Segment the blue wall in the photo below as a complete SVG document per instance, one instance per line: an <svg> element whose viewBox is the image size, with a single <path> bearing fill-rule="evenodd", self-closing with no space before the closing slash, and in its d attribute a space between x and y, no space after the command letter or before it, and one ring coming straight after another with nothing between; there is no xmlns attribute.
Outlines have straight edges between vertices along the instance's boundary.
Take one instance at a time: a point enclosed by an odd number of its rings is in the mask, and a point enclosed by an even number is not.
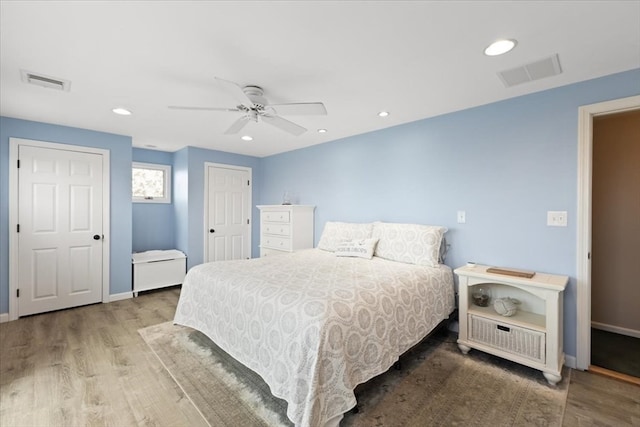
<svg viewBox="0 0 640 427"><path fill-rule="evenodd" d="M446 263L454 268L468 261L568 275L571 281L565 294L565 353L576 355L576 250L578 107L583 105L640 94L640 69L508 100L265 158L262 163L260 204L279 203L285 190L299 193L300 203L316 205L315 239L317 243L325 222L331 220L366 222L375 220L443 225L449 228L448 241L452 244ZM550 210L567 211L569 224L566 228L546 226L546 212ZM458 224L455 217L458 210L466 210L466 224Z"/></svg>
<svg viewBox="0 0 640 427"><path fill-rule="evenodd" d="M175 226L174 234L175 238L176 248L182 250L188 257L189 262L191 259L188 254L189 244L189 235L188 231L189 221L189 192L188 147L174 153L173 174L173 195ZM189 268L193 265L189 265Z"/></svg>
<svg viewBox="0 0 640 427"><path fill-rule="evenodd" d="M133 230L132 251L137 252L159 249L173 249L176 247L175 238L175 228L174 201L175 193L173 187L173 178L172 181L172 203L133 203L132 209L133 219ZM153 150L134 148L132 157L134 162L139 162L166 165L173 165L173 153Z"/></svg>
<svg viewBox="0 0 640 427"><path fill-rule="evenodd" d="M7 313L9 307L8 300L9 292L8 269L9 221L8 212L9 142L10 137L92 147L110 150L111 221L110 262L110 295L131 291L131 260L132 224L131 201L131 164L132 160L131 137L117 135L5 117L0 117L0 313Z"/></svg>
<svg viewBox="0 0 640 427"><path fill-rule="evenodd" d="M250 167L253 172L253 203L252 256L258 256L258 204L280 204L284 190L298 193L299 203L316 205L316 243L327 220L366 222L376 220L446 225L449 229L448 239L452 246L446 263L454 267L467 261L522 268L567 275L571 278L565 297L565 352L570 355L576 355L576 291L577 131L579 106L640 94L640 69L626 72L437 117L261 159L252 157L190 147L171 154L134 149L132 158L131 138L108 134L0 117L0 313L8 312L8 140L10 136L111 149L112 213L111 294L130 291L130 255L133 241L142 250L166 245L175 247L187 253L189 267L202 263L204 243L204 161ZM138 161L173 164L173 199L172 212L156 210L150 213L159 214L159 223L142 220L154 206L131 205L131 159ZM547 210L564 210L568 212L569 228L546 227ZM466 210L466 224L456 224L457 210ZM161 223L167 232L160 238L155 236Z"/></svg>
<svg viewBox="0 0 640 427"><path fill-rule="evenodd" d="M253 191L252 196L253 211L252 216L252 257L258 257L258 212L255 206L259 199L259 185L255 185L259 180L261 169L260 165L261 159L254 157L192 147L188 147L174 153L174 196L176 223L176 247L187 254L187 264L188 268L203 262L204 256L204 237L207 233L204 226L204 186L205 174L204 163L207 162L234 165L252 168L252 175L254 182L252 186Z"/></svg>

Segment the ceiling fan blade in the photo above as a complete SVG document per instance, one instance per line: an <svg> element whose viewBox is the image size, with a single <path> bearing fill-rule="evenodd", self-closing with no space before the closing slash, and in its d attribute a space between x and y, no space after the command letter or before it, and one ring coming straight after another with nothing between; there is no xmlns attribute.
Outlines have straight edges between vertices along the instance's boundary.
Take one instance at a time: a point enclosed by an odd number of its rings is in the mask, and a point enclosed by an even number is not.
<svg viewBox="0 0 640 427"><path fill-rule="evenodd" d="M279 128L284 131L292 134L298 136L302 134L307 131L307 129L290 121L278 116L272 116L262 115L262 119L264 122Z"/></svg>
<svg viewBox="0 0 640 427"><path fill-rule="evenodd" d="M273 108L279 116L280 115L326 115L327 111L323 103L319 102L312 102L308 103L298 103L276 104L270 104L269 107Z"/></svg>
<svg viewBox="0 0 640 427"><path fill-rule="evenodd" d="M216 77L215 76L216 81L226 90L242 105L250 109L254 106L253 102L251 100L244 92L240 86L233 82L229 81Z"/></svg>
<svg viewBox="0 0 640 427"><path fill-rule="evenodd" d="M224 133L226 135L230 135L238 133L247 123L251 120L249 116L242 116L233 123Z"/></svg>
<svg viewBox="0 0 640 427"><path fill-rule="evenodd" d="M201 107L181 106L168 106L169 109L184 110L206 111L219 111L232 112L236 112L241 111L235 108L230 109L230 108L205 107Z"/></svg>

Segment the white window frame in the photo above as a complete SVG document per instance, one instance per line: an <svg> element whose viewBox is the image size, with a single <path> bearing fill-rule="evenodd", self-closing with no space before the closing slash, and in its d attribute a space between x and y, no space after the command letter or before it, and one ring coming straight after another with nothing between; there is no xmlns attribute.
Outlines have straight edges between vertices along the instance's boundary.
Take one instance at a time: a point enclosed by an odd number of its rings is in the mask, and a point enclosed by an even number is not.
<svg viewBox="0 0 640 427"><path fill-rule="evenodd" d="M160 170L164 172L164 191L165 197L148 199L139 197L134 197L132 193L132 203L163 203L168 204L172 203L171 192L171 165L157 164L137 162L132 162L132 172L134 168L143 169Z"/></svg>

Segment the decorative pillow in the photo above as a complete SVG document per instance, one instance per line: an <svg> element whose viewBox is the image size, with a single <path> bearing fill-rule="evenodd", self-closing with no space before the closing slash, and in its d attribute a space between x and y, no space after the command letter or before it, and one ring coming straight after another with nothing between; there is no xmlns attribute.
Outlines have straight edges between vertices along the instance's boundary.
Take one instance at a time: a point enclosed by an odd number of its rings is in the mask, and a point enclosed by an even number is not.
<svg viewBox="0 0 640 427"><path fill-rule="evenodd" d="M435 267L439 264L441 243L444 233L448 230L444 227L414 224L402 224L374 222L372 237L379 239L375 252L375 256L395 261Z"/></svg>
<svg viewBox="0 0 640 427"><path fill-rule="evenodd" d="M335 252L339 243L346 241L371 238L373 223L355 223L333 222L328 222L325 223L324 229L318 244L317 248L331 252Z"/></svg>
<svg viewBox="0 0 640 427"><path fill-rule="evenodd" d="M339 243L335 251L336 256L343 257L357 257L371 259L373 256L378 239L372 238L367 239L353 240Z"/></svg>

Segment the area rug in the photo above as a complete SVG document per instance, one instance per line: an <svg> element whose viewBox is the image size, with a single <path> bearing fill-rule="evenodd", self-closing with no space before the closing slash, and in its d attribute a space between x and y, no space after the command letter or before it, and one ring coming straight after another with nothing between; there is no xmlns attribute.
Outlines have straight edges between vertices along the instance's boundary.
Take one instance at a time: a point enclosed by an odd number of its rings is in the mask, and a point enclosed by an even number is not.
<svg viewBox="0 0 640 427"><path fill-rule="evenodd" d="M340 426L364 427L439 426L561 426L567 397L570 369L564 368L562 382L555 387L549 386L539 371L473 350L465 357L457 348L454 334L443 332L426 340L401 357L401 369L392 369L357 388L358 410L347 413ZM200 332L168 322L139 330L140 334L174 379L211 426L292 426L286 415L286 402L273 396L260 376L234 360Z"/></svg>

